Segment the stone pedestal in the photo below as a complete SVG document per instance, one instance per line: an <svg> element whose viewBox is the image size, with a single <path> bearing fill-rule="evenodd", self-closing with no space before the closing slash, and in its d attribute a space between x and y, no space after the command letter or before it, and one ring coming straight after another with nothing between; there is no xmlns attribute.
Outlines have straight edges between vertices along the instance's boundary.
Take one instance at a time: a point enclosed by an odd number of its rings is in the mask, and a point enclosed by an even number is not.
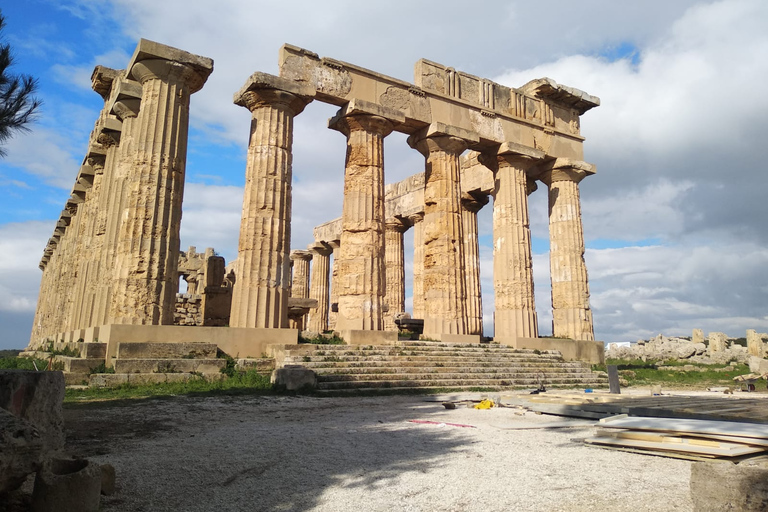
<svg viewBox="0 0 768 512"><path fill-rule="evenodd" d="M341 245L338 257L338 316L335 328L340 331L357 330L381 330L383 326L383 309L385 294L384 240L384 177L383 140L393 129L394 123L376 112L382 109L366 106L375 112L371 114L355 102L351 103L329 122L329 127L341 131L347 138L347 145L342 222Z"/></svg>
<svg viewBox="0 0 768 512"><path fill-rule="evenodd" d="M292 262L293 271L291 291L291 297L298 298L309 298L310 284L310 263L313 254L309 251L295 250L290 252L290 259ZM295 320L289 321L289 328L303 330L306 323L306 314Z"/></svg>
<svg viewBox="0 0 768 512"><path fill-rule="evenodd" d="M586 176L594 173L594 166L583 162L578 162L565 159L557 159L549 165L539 177L549 188L550 250L550 267L552 291L553 323L553 336L578 340L594 340L592 314L589 303L589 292L587 271L584 259L584 243L580 205L579 182Z"/></svg>
<svg viewBox="0 0 768 512"><path fill-rule="evenodd" d="M504 144L496 154L483 155L480 160L494 171L493 231L494 235L493 270L495 297L495 339L538 338L538 328L535 304L530 226L528 208L529 179L527 173L543 156L543 152L532 149ZM535 184L530 191L535 190Z"/></svg>
<svg viewBox="0 0 768 512"><path fill-rule="evenodd" d="M312 268L311 272L309 298L317 300L318 305L317 308L309 312L307 323L307 330L321 333L328 329L329 299L329 276L331 247L325 244L319 242L309 246L309 250L312 254Z"/></svg>
<svg viewBox="0 0 768 512"><path fill-rule="evenodd" d="M465 295L463 228L461 216L460 155L467 147L467 139L452 134L450 127L431 127L425 131L412 135L408 139L409 145L418 150L426 157L424 200L423 240L424 254L423 281L425 308L423 337L439 339L441 334L466 334L467 327Z"/></svg>
<svg viewBox="0 0 768 512"><path fill-rule="evenodd" d="M479 247L477 217L477 212L489 201L487 196L478 197L466 195L462 200L462 221L464 233L464 267L466 280L465 284L466 288L467 330L466 334L482 336L483 328L482 296L479 255Z"/></svg>
<svg viewBox="0 0 768 512"><path fill-rule="evenodd" d="M134 149L133 162L126 181L130 188L126 202L125 219L121 227L116 258L115 281L111 311L112 322L120 324L172 324L178 283L177 271L186 157L190 95L202 88L213 67L212 60L141 39L128 68L129 75L142 85L141 110L136 120L138 133Z"/></svg>
<svg viewBox="0 0 768 512"><path fill-rule="evenodd" d="M252 114L252 118L246 168L246 177L236 271L237 282L234 286L230 322L231 327L284 328L288 326L287 308L288 290L290 286L290 239L293 118L302 111L315 93L290 81L261 73L254 73L235 97L235 103L248 108Z"/></svg>
<svg viewBox="0 0 768 512"><path fill-rule="evenodd" d="M386 271L386 302L389 310L384 315L384 331L399 331L398 327L394 321L394 315L405 311L405 287L403 235L406 228L400 220L391 220L386 223L385 261Z"/></svg>

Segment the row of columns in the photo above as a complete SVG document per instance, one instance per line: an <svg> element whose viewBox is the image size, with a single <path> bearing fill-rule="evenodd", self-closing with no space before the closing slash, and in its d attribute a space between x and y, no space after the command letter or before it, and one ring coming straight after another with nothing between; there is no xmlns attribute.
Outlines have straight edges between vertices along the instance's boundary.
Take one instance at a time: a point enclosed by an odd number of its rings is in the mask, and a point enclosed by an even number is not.
<svg viewBox="0 0 768 512"><path fill-rule="evenodd" d="M112 323L135 324L172 324L178 280L179 233L184 184L190 95L201 89L212 70L212 60L142 39L127 69L119 72L98 66L93 75L94 88L106 101L90 143L90 149L60 223L40 265L44 271L31 341L36 343L58 333Z"/></svg>

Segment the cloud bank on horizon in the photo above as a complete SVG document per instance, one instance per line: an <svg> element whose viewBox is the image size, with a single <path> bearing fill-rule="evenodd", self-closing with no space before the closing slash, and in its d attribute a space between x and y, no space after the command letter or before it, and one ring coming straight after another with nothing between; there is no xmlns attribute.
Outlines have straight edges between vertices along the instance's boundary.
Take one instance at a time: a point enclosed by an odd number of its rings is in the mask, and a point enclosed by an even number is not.
<svg viewBox="0 0 768 512"><path fill-rule="evenodd" d="M44 109L32 132L15 137L8 145L8 157L0 162L0 182L5 196L0 227L0 319L4 326L0 349L27 345L40 277L37 263L73 181L102 100L90 90L90 74L95 64L123 67L141 36L215 59L215 69L203 90L193 96L181 246L213 247L230 261L236 254L248 132L249 112L232 104L232 95L254 70L277 73L277 50L286 42L412 82L412 65L422 57L514 87L544 76L600 97L603 104L582 117L586 160L597 165L598 173L581 183L581 194L596 336L605 341L627 341L656 334L687 335L693 327L742 337L745 329L768 330L768 281L768 233L762 207L768 181L761 153L768 101L760 86L768 79L768 5L760 0L609 2L477 2L469 11L464 3L445 1L438 10L421 3L301 2L257 6L243 0L221 0L214 10L201 2L133 0L31 0L2 9L9 25L4 34L17 54L16 71L39 76ZM295 120L292 248L303 248L312 241L312 227L341 214L345 137L324 127L336 108L314 102ZM529 197L537 306L542 334L550 324L547 200L544 187ZM423 157L408 147L402 134L391 134L384 145L388 184L423 170ZM481 268L487 330L492 328L493 308L491 218L489 205L480 212Z"/></svg>

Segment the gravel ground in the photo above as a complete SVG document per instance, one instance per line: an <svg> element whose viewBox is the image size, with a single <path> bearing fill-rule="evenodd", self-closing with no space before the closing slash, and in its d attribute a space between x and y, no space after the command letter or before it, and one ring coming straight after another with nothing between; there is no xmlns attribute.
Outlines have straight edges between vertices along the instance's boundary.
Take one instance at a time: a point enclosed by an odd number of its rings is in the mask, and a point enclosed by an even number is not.
<svg viewBox="0 0 768 512"><path fill-rule="evenodd" d="M463 407L447 411L439 402L448 395L349 398L281 397L186 397L67 407L68 450L96 461L115 465L119 492L102 500L102 511L162 511L166 510L385 511L689 511L693 509L689 494L690 462L602 449L584 445L581 440L595 433L591 422L535 414L513 407L476 410ZM480 394L449 397L479 399ZM419 424L410 420L432 421L439 424ZM546 427L570 422L568 428ZM504 394L503 401L515 399Z"/></svg>

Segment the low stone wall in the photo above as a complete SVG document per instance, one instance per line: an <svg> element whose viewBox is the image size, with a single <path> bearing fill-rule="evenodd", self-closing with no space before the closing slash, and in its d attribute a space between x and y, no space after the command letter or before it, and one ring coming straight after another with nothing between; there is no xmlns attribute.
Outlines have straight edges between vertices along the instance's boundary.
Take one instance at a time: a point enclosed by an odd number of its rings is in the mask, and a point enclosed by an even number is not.
<svg viewBox="0 0 768 512"><path fill-rule="evenodd" d="M180 294L176 295L176 306L174 314L174 325L183 326L202 326L204 322L202 307L202 296L195 294Z"/></svg>
<svg viewBox="0 0 768 512"><path fill-rule="evenodd" d="M520 337L512 339L493 339L500 343L512 346L515 348L539 350L556 350L560 352L564 360L569 361L581 361L593 364L604 364L605 358L604 343L599 341L580 340L576 340L553 338L525 338Z"/></svg>

